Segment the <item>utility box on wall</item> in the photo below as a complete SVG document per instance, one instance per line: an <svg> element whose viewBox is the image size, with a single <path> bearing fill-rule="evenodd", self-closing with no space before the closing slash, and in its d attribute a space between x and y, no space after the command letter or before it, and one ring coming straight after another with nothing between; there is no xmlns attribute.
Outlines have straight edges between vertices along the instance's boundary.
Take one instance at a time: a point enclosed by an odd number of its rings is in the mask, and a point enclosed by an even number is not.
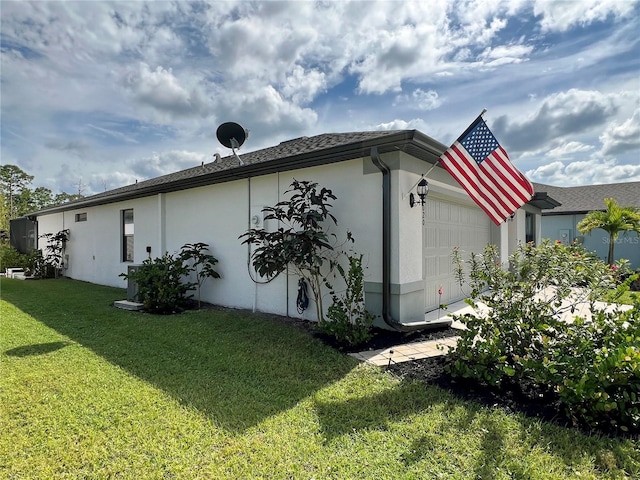
<svg viewBox="0 0 640 480"><path fill-rule="evenodd" d="M127 300L131 302L137 302L138 287L137 283L132 279L128 277L127 290ZM128 268L127 273L129 276L134 272L138 270L142 265L129 265Z"/></svg>

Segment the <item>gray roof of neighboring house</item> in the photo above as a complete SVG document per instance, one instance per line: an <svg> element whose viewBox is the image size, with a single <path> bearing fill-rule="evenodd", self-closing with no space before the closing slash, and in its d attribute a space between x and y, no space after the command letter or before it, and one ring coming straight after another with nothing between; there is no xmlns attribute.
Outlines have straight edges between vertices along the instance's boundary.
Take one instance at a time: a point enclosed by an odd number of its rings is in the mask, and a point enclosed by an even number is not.
<svg viewBox="0 0 640 480"><path fill-rule="evenodd" d="M631 206L640 208L640 182L621 183L583 186L567 187L560 187L534 183L534 188L536 192L545 192L550 196L559 201L562 205L552 210L543 210L543 215L574 214L586 213L590 211L599 210L605 210L606 207L604 201L605 198L614 198L621 206Z"/></svg>
<svg viewBox="0 0 640 480"><path fill-rule="evenodd" d="M275 146L247 153L238 152L244 164L240 165L237 159L231 154L217 162L209 163L111 190L53 207L46 208L34 213L40 215L143 197L160 193L164 193L278 172L354 159L369 156L372 147L376 146L380 154L400 150L431 163L435 162L447 147L417 130L396 130L341 133L330 133L309 137L302 137L282 142Z"/></svg>

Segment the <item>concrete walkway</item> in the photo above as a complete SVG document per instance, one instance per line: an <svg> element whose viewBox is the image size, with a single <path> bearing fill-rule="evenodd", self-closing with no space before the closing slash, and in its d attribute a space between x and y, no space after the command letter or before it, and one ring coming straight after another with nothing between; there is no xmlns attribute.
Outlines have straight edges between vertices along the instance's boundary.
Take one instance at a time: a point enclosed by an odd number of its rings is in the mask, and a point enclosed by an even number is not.
<svg viewBox="0 0 640 480"><path fill-rule="evenodd" d="M455 348L458 337L453 336L445 339L433 340L393 346L388 348L375 350L370 350L348 354L359 360L378 366L386 366L392 363L398 363L443 355L447 354L450 346ZM466 327L461 323L453 320L449 315L454 314L465 314L474 310L462 300L453 304L448 305L447 310L435 311L430 312L425 315L425 320L429 321L444 320L452 320L451 327L457 329L465 329Z"/></svg>
<svg viewBox="0 0 640 480"><path fill-rule="evenodd" d="M372 350L348 354L362 361L378 366L386 366L392 363L398 363L443 355L448 353L448 346L456 347L458 337L451 337L446 339L412 343L404 345L400 345L384 349L376 350Z"/></svg>

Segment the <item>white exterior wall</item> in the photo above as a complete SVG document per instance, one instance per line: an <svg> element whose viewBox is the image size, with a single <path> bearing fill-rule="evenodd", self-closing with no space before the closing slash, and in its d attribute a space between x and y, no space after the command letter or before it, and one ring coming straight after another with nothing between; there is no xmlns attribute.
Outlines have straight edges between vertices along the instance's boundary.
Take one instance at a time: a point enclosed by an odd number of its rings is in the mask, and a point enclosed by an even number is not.
<svg viewBox="0 0 640 480"><path fill-rule="evenodd" d="M338 243L345 241L347 229L353 234L355 244L346 244L341 249L351 248L364 256L367 308L377 314L381 312L382 286L382 175L369 158L365 158L245 179L54 214L39 216L39 234L53 233L69 227L70 237L66 250L69 260L66 276L80 280L124 288L127 282L120 276L132 263L122 261L122 210L132 208L134 212L134 265L148 258L147 247L151 248L151 258L160 257L165 251L176 253L184 243L204 242L210 245L211 252L219 261L216 269L221 275L221 279L207 279L201 293L202 300L218 305L249 309L316 320L314 301L301 316L296 311L297 275L283 274L266 284L252 282L248 266L250 251L238 237L252 227L252 216L262 217L261 209L285 199L292 179L312 181L332 190L336 197L332 211L339 223L328 231L336 234ZM424 294L422 207L410 208L408 197L412 188L431 165L401 152L382 155L383 160L391 166L391 308L393 317L400 322L414 322L424 319ZM432 195L457 203L473 205L469 198L444 169L436 168L428 177ZM508 236L498 229L492 228L492 241L512 243L520 228L518 224ZM75 222L75 213L87 213L87 222ZM327 294L322 301L326 310L331 300ZM277 227L269 220L264 227L271 229Z"/></svg>
<svg viewBox="0 0 640 480"><path fill-rule="evenodd" d="M69 255L69 267L64 274L70 278L124 288L127 282L118 275L126 272L129 265L139 264L149 256L145 248L151 247L151 258L160 257L165 251L176 253L184 243L204 242L210 245L211 252L219 261L216 267L222 278L206 280L201 295L203 301L225 306L253 309L278 314L296 316L297 276L284 274L267 284L256 284L250 278L248 269L249 251L239 238L251 225L251 218L256 215L262 217L262 209L284 199L293 179L313 181L332 190L337 197L332 210L338 221L337 227L330 228L341 244L349 228L357 243L343 246L364 254L367 280L381 281L381 175L363 175L363 159L240 180L59 213L38 217L39 233L55 233L67 227L71 232L65 253ZM134 209L134 263L122 262L122 209ZM302 318L316 319L314 303L303 313ZM75 222L75 213L87 213L87 222ZM266 223L266 228L274 228L272 221ZM330 300L328 296L325 300L325 309Z"/></svg>

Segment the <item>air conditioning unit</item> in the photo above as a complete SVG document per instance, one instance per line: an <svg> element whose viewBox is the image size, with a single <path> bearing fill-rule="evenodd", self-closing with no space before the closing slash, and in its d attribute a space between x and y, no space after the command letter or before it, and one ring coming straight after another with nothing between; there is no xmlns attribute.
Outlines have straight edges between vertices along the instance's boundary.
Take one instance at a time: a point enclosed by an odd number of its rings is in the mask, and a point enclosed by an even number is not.
<svg viewBox="0 0 640 480"><path fill-rule="evenodd" d="M128 278L127 289L127 300L133 302L137 302L138 286L136 282L131 278ZM141 265L129 265L127 273L129 277L130 277L132 273L136 272L137 270L141 268Z"/></svg>

